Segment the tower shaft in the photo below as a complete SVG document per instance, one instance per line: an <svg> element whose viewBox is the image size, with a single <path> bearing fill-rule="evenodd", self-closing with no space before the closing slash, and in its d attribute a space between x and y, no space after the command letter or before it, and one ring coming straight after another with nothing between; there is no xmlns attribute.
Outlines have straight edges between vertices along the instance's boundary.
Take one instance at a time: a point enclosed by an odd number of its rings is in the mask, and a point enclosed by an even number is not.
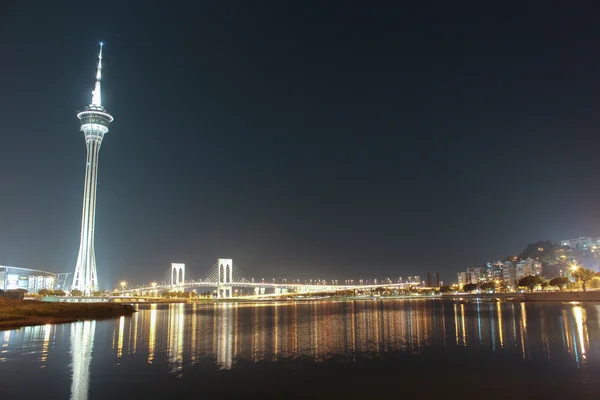
<svg viewBox="0 0 600 400"><path fill-rule="evenodd" d="M97 274L94 247L94 236L98 163L98 157L101 144L101 139L91 139L86 142L87 151L86 168L84 190L82 218L80 246L72 289L77 289L82 291L85 295L89 295L98 290ZM91 138L95 136L93 132L85 132L86 138Z"/></svg>

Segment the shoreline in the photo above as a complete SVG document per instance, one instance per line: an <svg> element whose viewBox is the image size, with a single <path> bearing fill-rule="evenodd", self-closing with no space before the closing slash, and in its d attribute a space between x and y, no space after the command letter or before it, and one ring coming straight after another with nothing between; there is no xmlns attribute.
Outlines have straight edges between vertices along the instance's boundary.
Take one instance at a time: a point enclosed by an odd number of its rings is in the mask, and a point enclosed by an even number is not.
<svg viewBox="0 0 600 400"><path fill-rule="evenodd" d="M24 300L4 299L0 298L0 331L11 330L29 326L70 323L85 320L101 320L133 315L137 311L133 304L144 304L135 302L51 302L35 300ZM374 301L397 300L437 300L457 302L473 301L510 302L600 302L600 291L589 291L587 292L540 292L526 293L448 294L440 295L372 297L368 296L352 297L344 297L283 299L279 298L263 299L200 299L193 301L186 299L171 299L154 302L150 301L145 304L171 304L175 303L194 304L238 303L275 303L345 301Z"/></svg>
<svg viewBox="0 0 600 400"><path fill-rule="evenodd" d="M43 302L31 300L4 300L0 299L0 331L11 330L29 326L52 324L70 323L83 320L100 320L132 315L136 310L132 305L115 303L57 303Z"/></svg>
<svg viewBox="0 0 600 400"><path fill-rule="evenodd" d="M455 301L473 299L496 299L500 301L535 302L600 302L600 291L592 291L582 292L578 291L576 292L543 292L521 293L514 293L460 294L445 294L441 296L441 299Z"/></svg>

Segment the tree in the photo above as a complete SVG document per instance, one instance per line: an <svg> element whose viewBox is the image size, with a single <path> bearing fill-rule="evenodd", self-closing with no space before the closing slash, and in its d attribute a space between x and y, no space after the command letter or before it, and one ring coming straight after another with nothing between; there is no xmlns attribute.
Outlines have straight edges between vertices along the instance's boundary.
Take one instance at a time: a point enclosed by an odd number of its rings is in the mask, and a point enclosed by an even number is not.
<svg viewBox="0 0 600 400"><path fill-rule="evenodd" d="M586 289L586 283L596 276L596 272L590 269L581 267L583 268L578 268L576 269L571 273L572 277L576 278L582 282L582 288L585 293Z"/></svg>
<svg viewBox="0 0 600 400"><path fill-rule="evenodd" d="M503 281L499 283L499 288L501 292L506 292L508 291L510 286L508 282Z"/></svg>
<svg viewBox="0 0 600 400"><path fill-rule="evenodd" d="M550 286L558 287L560 291L563 291L564 287L570 282L568 278L566 277L556 277L552 279L551 279L549 283Z"/></svg>
<svg viewBox="0 0 600 400"><path fill-rule="evenodd" d="M596 276L597 277L591 278L593 279L589 282L588 287L594 289L600 289L600 277Z"/></svg>
<svg viewBox="0 0 600 400"><path fill-rule="evenodd" d="M491 290L495 290L495 282L487 282L480 285L480 289L488 291Z"/></svg>
<svg viewBox="0 0 600 400"><path fill-rule="evenodd" d="M446 285L442 286L441 286L439 290L441 294L442 293L451 293L453 291L451 287Z"/></svg>
<svg viewBox="0 0 600 400"><path fill-rule="evenodd" d="M82 291L77 289L73 289L71 292L71 294L72 296L79 297L83 295L83 292Z"/></svg>
<svg viewBox="0 0 600 400"><path fill-rule="evenodd" d="M532 275L521 278L518 283L518 286L523 287L527 287L531 293L533 290L537 285L541 283L541 279L538 276Z"/></svg>
<svg viewBox="0 0 600 400"><path fill-rule="evenodd" d="M470 292L478 288L477 284L471 283L467 284L466 283L463 287L463 291L468 292Z"/></svg>

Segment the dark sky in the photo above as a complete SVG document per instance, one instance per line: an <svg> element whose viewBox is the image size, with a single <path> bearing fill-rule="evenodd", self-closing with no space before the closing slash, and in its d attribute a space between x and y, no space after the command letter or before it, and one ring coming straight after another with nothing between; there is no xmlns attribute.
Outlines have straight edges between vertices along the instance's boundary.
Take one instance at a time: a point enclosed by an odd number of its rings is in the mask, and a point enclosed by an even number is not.
<svg viewBox="0 0 600 400"><path fill-rule="evenodd" d="M103 101L115 119L100 151L96 228L96 256L102 288L122 279L135 283L160 279L171 261L186 262L191 277L202 277L220 256L230 258L249 276L319 278L425 276L426 270L439 270L444 280L454 280L458 270L521 251L528 243L543 239L557 240L583 235L600 236L600 65L598 9L540 6L541 2L521 2L519 8L441 6L399 7L401 3L335 1L301 2L200 1L162 7L150 2L18 2L0 7L0 264L73 272L78 251L86 148L75 113L90 102L99 40L105 41Z"/></svg>

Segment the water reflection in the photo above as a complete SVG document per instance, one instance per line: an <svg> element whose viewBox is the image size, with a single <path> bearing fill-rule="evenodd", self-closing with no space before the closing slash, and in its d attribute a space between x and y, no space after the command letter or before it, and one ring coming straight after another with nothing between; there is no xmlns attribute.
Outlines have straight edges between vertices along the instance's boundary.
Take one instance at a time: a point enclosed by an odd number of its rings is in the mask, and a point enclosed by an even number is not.
<svg viewBox="0 0 600 400"><path fill-rule="evenodd" d="M148 356L147 361L151 365L154 358L155 347L156 343L156 328L157 308L157 304L152 304L150 311L149 333L148 344Z"/></svg>
<svg viewBox="0 0 600 400"><path fill-rule="evenodd" d="M71 335L70 339L71 345L71 355L72 359L71 366L72 373L71 396L71 400L86 400L88 396L90 373L90 367L94 343L95 328L96 322L94 321L74 322L71 327Z"/></svg>
<svg viewBox="0 0 600 400"><path fill-rule="evenodd" d="M47 325L0 332L0 375L14 362L33 363L44 369L56 359L55 365L61 365L61 355L70 357L72 399L87 399L89 386L95 379L92 371L103 371L121 365L121 371L125 371L140 360L148 368L162 368L177 376L184 376L187 369L197 364L214 365L224 370L234 368L240 360L257 361L306 357L318 361L327 360L330 356L344 355L350 360L361 354L375 355L398 350L417 354L427 347L453 347L486 348L495 351L520 353L526 359L561 361L578 366L590 363L600 364L600 304L451 303L436 301L389 301L258 303L245 303L141 305L138 313L130 317L97 322L89 321L65 325ZM93 349L99 357L92 357ZM91 366L100 362L98 369Z"/></svg>
<svg viewBox="0 0 600 400"><path fill-rule="evenodd" d="M169 305L169 328L167 332L168 340L167 352L168 356L168 361L170 368L170 372L174 372L176 373L181 371L183 367L184 329L184 303L179 304L173 304Z"/></svg>
<svg viewBox="0 0 600 400"><path fill-rule="evenodd" d="M578 362L586 360L586 348L589 347L589 340L587 332L586 319L586 313L584 309L580 306L574 306L572 309L576 329L575 329L577 337L576 343L573 347L575 351L576 362Z"/></svg>

